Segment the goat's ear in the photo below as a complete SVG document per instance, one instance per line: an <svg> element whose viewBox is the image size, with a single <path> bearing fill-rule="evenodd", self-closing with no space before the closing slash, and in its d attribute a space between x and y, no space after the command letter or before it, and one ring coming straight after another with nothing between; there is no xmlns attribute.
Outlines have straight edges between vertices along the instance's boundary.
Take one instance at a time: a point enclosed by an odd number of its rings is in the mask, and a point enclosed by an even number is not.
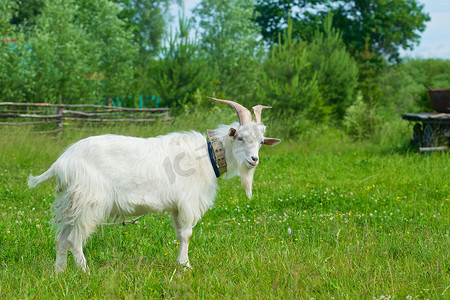
<svg viewBox="0 0 450 300"><path fill-rule="evenodd" d="M232 128L230 128L229 133L230 138L231 137L235 137L236 135L236 129Z"/></svg>
<svg viewBox="0 0 450 300"><path fill-rule="evenodd" d="M265 145L273 146L278 144L282 141L280 139L272 138L264 138L263 143Z"/></svg>

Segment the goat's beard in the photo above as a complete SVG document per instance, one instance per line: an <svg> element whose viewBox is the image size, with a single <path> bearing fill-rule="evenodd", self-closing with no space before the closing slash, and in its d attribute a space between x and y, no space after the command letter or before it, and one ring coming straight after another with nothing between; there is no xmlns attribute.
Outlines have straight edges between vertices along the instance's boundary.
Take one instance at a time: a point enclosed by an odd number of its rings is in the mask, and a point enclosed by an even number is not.
<svg viewBox="0 0 450 300"><path fill-rule="evenodd" d="M254 173L256 168L249 168L242 164L239 170L242 186L243 186L246 192L247 197L250 199L252 198L252 185Z"/></svg>

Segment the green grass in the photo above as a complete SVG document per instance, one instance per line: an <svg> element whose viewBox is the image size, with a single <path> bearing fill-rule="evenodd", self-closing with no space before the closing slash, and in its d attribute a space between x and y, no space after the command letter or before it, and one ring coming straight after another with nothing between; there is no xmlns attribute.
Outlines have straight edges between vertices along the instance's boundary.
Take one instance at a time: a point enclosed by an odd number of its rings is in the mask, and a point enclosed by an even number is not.
<svg viewBox="0 0 450 300"><path fill-rule="evenodd" d="M324 299L382 299L389 296L399 299L433 299L450 297L449 157L449 153L416 154L405 146L393 147L372 142L354 142L338 131L319 132L304 140L284 141L279 146L263 148L260 153L261 162L255 174L254 197L248 201L238 179L219 180L220 189L213 208L209 210L195 228L190 246L190 259L193 269L186 272L176 267L178 249L175 234L167 214L148 215L134 225L98 228L85 245L85 252L91 271L90 277L78 270L70 257L67 271L57 275L52 270L55 255L54 236L49 224L54 182L48 182L31 191L26 184L27 174L45 171L67 145L85 136L103 132L116 132L142 136L160 134L174 130L193 128L203 131L214 127L215 119L211 118L201 124L170 123L147 128L103 128L82 132L69 132L61 138L24 135L0 136L0 298L203 298Z"/></svg>

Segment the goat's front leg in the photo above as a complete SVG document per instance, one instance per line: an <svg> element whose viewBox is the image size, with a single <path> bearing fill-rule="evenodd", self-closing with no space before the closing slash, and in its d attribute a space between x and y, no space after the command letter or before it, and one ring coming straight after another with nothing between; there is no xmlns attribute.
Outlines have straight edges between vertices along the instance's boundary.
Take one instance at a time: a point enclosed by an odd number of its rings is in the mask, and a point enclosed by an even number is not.
<svg viewBox="0 0 450 300"><path fill-rule="evenodd" d="M189 228L186 228L181 230L178 236L180 242L180 246L178 258L177 260L179 264L184 266L188 268L192 268L189 262L188 253L189 244L190 238L192 234L192 227Z"/></svg>
<svg viewBox="0 0 450 300"><path fill-rule="evenodd" d="M178 213L173 213L174 227L175 227L177 236L180 243L179 253L177 261L180 265L184 266L187 268L192 268L189 262L188 253L189 244L190 238L192 234L192 224L185 224L180 217Z"/></svg>

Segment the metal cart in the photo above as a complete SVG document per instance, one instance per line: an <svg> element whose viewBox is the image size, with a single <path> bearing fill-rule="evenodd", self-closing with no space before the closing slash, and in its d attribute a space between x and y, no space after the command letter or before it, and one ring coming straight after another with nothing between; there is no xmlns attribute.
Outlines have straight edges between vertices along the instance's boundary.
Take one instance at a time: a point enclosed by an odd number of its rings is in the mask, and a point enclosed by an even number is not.
<svg viewBox="0 0 450 300"><path fill-rule="evenodd" d="M449 148L450 140L450 114L444 113L405 113L402 117L406 120L414 122L413 131L413 144L418 147L420 151L444 150Z"/></svg>
<svg viewBox="0 0 450 300"><path fill-rule="evenodd" d="M444 150L449 149L450 135L450 89L433 89L426 85L425 86L429 91L431 107L438 112L436 113L406 113L402 115L403 119L410 121L415 122L413 129L413 144L419 148L419 151L423 151Z"/></svg>

